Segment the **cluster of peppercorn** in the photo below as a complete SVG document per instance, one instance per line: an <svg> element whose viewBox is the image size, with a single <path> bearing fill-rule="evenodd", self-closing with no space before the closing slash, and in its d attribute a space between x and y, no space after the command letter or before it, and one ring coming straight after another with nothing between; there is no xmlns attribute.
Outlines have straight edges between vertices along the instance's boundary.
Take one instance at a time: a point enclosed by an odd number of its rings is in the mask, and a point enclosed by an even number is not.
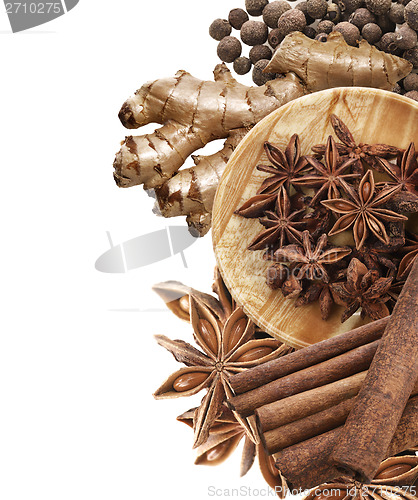
<svg viewBox="0 0 418 500"><path fill-rule="evenodd" d="M356 46L360 40L364 39L381 50L404 58L412 63L415 70L418 69L418 0L399 0L395 2L388 0L334 0L330 3L326 0L302 0L294 8L285 0L245 0L245 9L237 8L231 10L227 19L216 19L209 28L210 36L219 42L217 52L222 61L233 64L234 71L240 75L248 74L252 68L252 77L255 85L263 85L267 81L275 78L276 74L267 74L263 72L274 52L288 34L295 31L303 32L307 37L325 42L332 31L339 31L349 45ZM418 100L418 76L414 71L397 85L394 91L412 98ZM251 47L248 57L243 55L242 43ZM236 37L231 35L233 29L238 30L241 41ZM262 16L262 21L249 18Z"/></svg>

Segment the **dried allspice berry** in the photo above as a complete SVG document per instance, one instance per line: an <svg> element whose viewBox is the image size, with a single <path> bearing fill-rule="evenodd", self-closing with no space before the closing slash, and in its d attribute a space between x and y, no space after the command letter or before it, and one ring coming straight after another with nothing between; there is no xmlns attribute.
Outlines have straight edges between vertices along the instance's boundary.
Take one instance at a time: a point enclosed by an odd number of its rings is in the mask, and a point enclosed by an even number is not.
<svg viewBox="0 0 418 500"><path fill-rule="evenodd" d="M252 78L254 83L259 86L263 85L268 81L276 78L276 74L272 73L262 73L270 61L266 59L261 60L257 61L253 68Z"/></svg>
<svg viewBox="0 0 418 500"><path fill-rule="evenodd" d="M222 40L225 37L231 34L232 29L230 24L227 20L223 19L215 19L217 20L213 21L209 28L209 33L212 38L218 41Z"/></svg>
<svg viewBox="0 0 418 500"><path fill-rule="evenodd" d="M381 15L377 17L377 23L380 27L381 28L383 33L386 34L384 33L394 32L396 28L396 24L391 21L387 15Z"/></svg>
<svg viewBox="0 0 418 500"><path fill-rule="evenodd" d="M217 49L217 53L219 58L223 61L227 63L231 63L240 56L242 51L242 47L240 41L236 38L231 36L227 36L222 39L219 43Z"/></svg>
<svg viewBox="0 0 418 500"><path fill-rule="evenodd" d="M361 34L364 39L369 43L372 44L376 44L381 38L383 34L382 30L381 29L377 24L373 23L367 23L362 29Z"/></svg>
<svg viewBox="0 0 418 500"><path fill-rule="evenodd" d="M252 64L249 58L245 57L241 56L243 57L239 57L234 61L233 66L234 71L239 75L244 75L246 74L251 70Z"/></svg>
<svg viewBox="0 0 418 500"><path fill-rule="evenodd" d="M278 21L282 14L288 10L291 10L292 8L288 2L284 0L276 0L266 5L266 6L263 10L262 14L264 23L269 27L273 29L277 28Z"/></svg>
<svg viewBox="0 0 418 500"><path fill-rule="evenodd" d="M379 43L379 48L385 52L395 55L399 55L403 52L398 48L396 43L396 39L397 35L393 32L389 32L391 33L385 33L382 37Z"/></svg>
<svg viewBox="0 0 418 500"><path fill-rule="evenodd" d="M278 29L280 29L284 36L285 36L294 31L303 31L307 24L305 16L302 11L295 8L284 13L280 18L278 22Z"/></svg>
<svg viewBox="0 0 418 500"><path fill-rule="evenodd" d="M416 73L411 73L403 79L403 84L404 88L407 92L412 91L418 91L418 74Z"/></svg>
<svg viewBox="0 0 418 500"><path fill-rule="evenodd" d="M418 91L411 91L404 94L404 96L414 100L417 101L418 101Z"/></svg>
<svg viewBox="0 0 418 500"><path fill-rule="evenodd" d="M418 0L412 0L406 5L404 13L405 20L408 25L414 30L418 30Z"/></svg>
<svg viewBox="0 0 418 500"><path fill-rule="evenodd" d="M396 43L397 47L403 50L407 50L412 48L416 46L418 40L416 31L411 28L405 23L401 25L396 33Z"/></svg>
<svg viewBox="0 0 418 500"><path fill-rule="evenodd" d="M406 51L402 54L402 57L407 60L412 64L415 69L418 69L418 47L413 48Z"/></svg>
<svg viewBox="0 0 418 500"><path fill-rule="evenodd" d="M391 0L365 0L365 4L368 10L377 15L379 15L386 14L390 9L392 4Z"/></svg>
<svg viewBox="0 0 418 500"><path fill-rule="evenodd" d="M361 30L366 24L371 23L375 23L376 21L376 16L367 9L365 8L360 8L351 14L349 23L350 22L356 26Z"/></svg>
<svg viewBox="0 0 418 500"><path fill-rule="evenodd" d="M329 20L335 23L339 23L341 16L341 12L340 8L337 4L333 3L329 4L327 9L327 13L324 18L324 20Z"/></svg>
<svg viewBox="0 0 418 500"><path fill-rule="evenodd" d="M284 35L280 29L276 28L276 29L271 30L268 36L268 42L270 46L274 49L283 41L284 37Z"/></svg>
<svg viewBox="0 0 418 500"><path fill-rule="evenodd" d="M263 13L262 12L265 7L269 2L269 0L245 0L245 7L248 13L252 16L259 16Z"/></svg>
<svg viewBox="0 0 418 500"><path fill-rule="evenodd" d="M337 2L340 8L341 12L348 15L355 11L357 9L363 6L364 2L364 0L337 0Z"/></svg>
<svg viewBox="0 0 418 500"><path fill-rule="evenodd" d="M248 45L252 46L264 44L267 40L268 36L268 28L263 22L250 20L246 22L242 25L240 33L242 42Z"/></svg>
<svg viewBox="0 0 418 500"><path fill-rule="evenodd" d="M323 20L319 22L317 26L317 32L318 34L323 33L330 34L333 30L334 26L335 26L333 22L328 20Z"/></svg>
<svg viewBox="0 0 418 500"><path fill-rule="evenodd" d="M310 16L309 15L307 11L307 0L304 0L300 2L295 6L295 9L302 11L305 16L306 24L307 25L314 23L315 19L314 19Z"/></svg>
<svg viewBox="0 0 418 500"><path fill-rule="evenodd" d="M270 60L272 56L272 52L270 48L266 45L257 45L253 47L252 47L249 53L249 58L252 64L254 64L258 61L262 59L265 59Z"/></svg>
<svg viewBox="0 0 418 500"><path fill-rule="evenodd" d="M405 6L399 3L392 3L392 5L388 14L389 18L393 23L400 24L404 23L405 17L404 19L404 14Z"/></svg>
<svg viewBox="0 0 418 500"><path fill-rule="evenodd" d="M361 37L359 29L354 25L348 22L341 22L334 27L334 31L340 32L343 36L347 44L352 46L356 46Z"/></svg>
<svg viewBox="0 0 418 500"><path fill-rule="evenodd" d="M303 34L309 38L314 39L316 36L317 32L314 28L310 26L306 26L303 31Z"/></svg>
<svg viewBox="0 0 418 500"><path fill-rule="evenodd" d="M307 12L310 17L314 19L321 19L325 16L327 12L328 4L326 0L307 0Z"/></svg>
<svg viewBox="0 0 418 500"><path fill-rule="evenodd" d="M249 20L249 17L247 13L243 9L239 8L235 8L230 11L228 18L228 20L231 26L235 29L240 30L242 26L245 22Z"/></svg>

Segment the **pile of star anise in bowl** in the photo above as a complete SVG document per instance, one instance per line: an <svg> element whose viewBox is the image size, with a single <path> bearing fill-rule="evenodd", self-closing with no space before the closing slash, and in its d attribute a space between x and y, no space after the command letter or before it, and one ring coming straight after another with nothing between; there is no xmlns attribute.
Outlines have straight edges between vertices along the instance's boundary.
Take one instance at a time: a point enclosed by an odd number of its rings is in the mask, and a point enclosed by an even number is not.
<svg viewBox="0 0 418 500"><path fill-rule="evenodd" d="M334 303L345 307L340 321L345 321L361 308L361 316L376 320L390 314L418 252L418 235L415 231L412 216L418 209L418 162L414 142L404 150L391 145L357 143L345 124L337 116L331 115L331 122L338 142L330 135L326 144L313 146L311 155L302 156L299 138L296 134L292 136L285 151L268 142L263 145L269 161L269 165L258 165L257 169L268 174L255 195L244 203L235 213L246 218L257 218L263 228L247 249L254 251L264 250L262 258L272 262L267 271L267 284L274 289L280 289L285 297L295 299L296 308L319 300L322 319L328 319Z"/></svg>

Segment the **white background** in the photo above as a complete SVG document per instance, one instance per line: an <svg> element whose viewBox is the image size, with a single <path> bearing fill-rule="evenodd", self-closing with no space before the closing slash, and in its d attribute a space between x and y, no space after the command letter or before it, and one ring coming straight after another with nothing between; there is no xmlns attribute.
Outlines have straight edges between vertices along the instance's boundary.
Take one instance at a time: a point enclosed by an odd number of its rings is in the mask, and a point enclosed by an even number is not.
<svg viewBox="0 0 418 500"><path fill-rule="evenodd" d="M192 431L174 417L199 403L200 398L156 402L151 395L170 373L181 366L153 340L154 333L191 340L190 328L165 310L163 302L149 290L154 283L174 278L205 291L210 291L214 263L210 234L184 252L189 266L186 270L179 255L160 263L123 274L102 274L93 267L97 258L109 248L107 230L116 244L172 224L185 224L184 219L167 221L151 214L153 202L140 187L118 190L112 178L112 161L126 132L116 116L124 100L146 81L171 75L182 68L203 79L210 79L217 60L215 41L208 36L208 26L215 17L226 17L231 8L242 7L245 1L139 0L80 0L79 5L62 18L24 33L12 34L2 4L0 16L0 36L2 67L0 100L2 180L0 197L2 220L1 271L0 380L0 499L5 500L126 500L146 498L209 499L209 488L226 489L252 487L260 496L268 493L256 465L244 480L239 478L240 450L218 469L193 465Z"/></svg>

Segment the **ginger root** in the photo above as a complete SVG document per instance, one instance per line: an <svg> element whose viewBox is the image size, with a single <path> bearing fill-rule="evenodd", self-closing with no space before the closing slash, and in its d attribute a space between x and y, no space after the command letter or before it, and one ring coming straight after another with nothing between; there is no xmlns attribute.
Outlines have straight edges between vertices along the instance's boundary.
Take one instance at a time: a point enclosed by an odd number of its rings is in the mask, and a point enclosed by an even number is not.
<svg viewBox="0 0 418 500"><path fill-rule="evenodd" d="M397 82L409 74L412 69L412 64L402 58L383 52L372 46L366 40L361 40L358 47L348 46L340 32L332 32L325 43L311 39L299 32L293 32L286 37L265 69L265 72L274 73L294 72L303 82L309 91L313 92L335 87L350 86L356 86L371 87L386 90L392 90Z"/></svg>
<svg viewBox="0 0 418 500"><path fill-rule="evenodd" d="M215 82L202 81L183 71L179 71L173 78L161 79L145 84L122 106L119 116L123 125L131 129L138 128L149 123L163 124L153 133L135 137L131 136L126 138L114 162L114 177L118 186L125 187L143 184L145 189L155 189L159 212L166 217L188 215L188 224L202 236L209 229L213 199L219 177L222 173L231 153L245 133L249 129L270 113L284 104L305 94L305 88L293 73L270 81L260 87L248 87L237 82L225 65L221 64L214 69ZM211 141L223 138L227 139L222 150L212 156L195 158L196 166L177 174L187 157Z"/></svg>

